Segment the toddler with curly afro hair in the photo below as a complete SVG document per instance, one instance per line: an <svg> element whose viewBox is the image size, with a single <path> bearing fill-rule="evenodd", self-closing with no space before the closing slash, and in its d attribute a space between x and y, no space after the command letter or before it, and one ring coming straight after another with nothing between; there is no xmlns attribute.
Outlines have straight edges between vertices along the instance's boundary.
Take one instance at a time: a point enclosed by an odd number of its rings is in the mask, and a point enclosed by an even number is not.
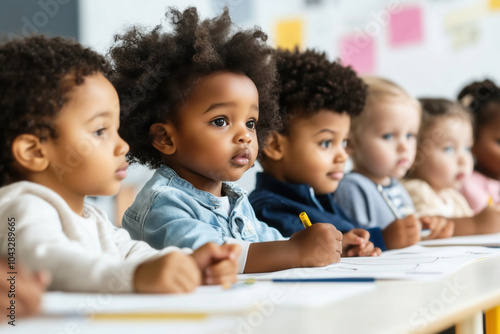
<svg viewBox="0 0 500 334"><path fill-rule="evenodd" d="M276 54L279 79L279 108L283 125L281 129L272 133L264 148L260 160L264 172L257 174L256 187L249 197L258 218L263 220L287 236L303 229L302 224L297 218L301 212L307 212L314 226L320 222L331 224L344 233L343 238L343 254L347 256L375 256L380 254L384 244L380 229L364 230L357 227L332 200L332 194L343 176L344 166L348 157L345 151L345 144L348 133L351 117L357 116L363 109L366 95L366 86L351 68L328 60L325 54L314 50L298 51L277 50Z"/></svg>
<svg viewBox="0 0 500 334"><path fill-rule="evenodd" d="M239 31L232 23L227 9L219 16L212 19L201 20L195 7L181 11L170 9L167 14L173 28L168 32L161 25L147 32L134 26L116 39L116 45L109 51L115 64L112 80L118 91L122 105L122 121L121 134L131 147L129 159L156 169L155 174L142 189L123 217L122 224L134 239L144 240L157 249L172 245L195 248L206 242L235 243L242 245L242 253L239 259L238 272L261 272L301 266L321 266L340 260L340 234L331 224L319 224L314 228L299 232L287 240L275 229L256 219L255 214L243 189L231 181L237 181L253 164L270 131L279 129L276 88L276 67L272 48L265 43L267 35L258 28ZM318 239L322 247L317 246Z"/></svg>

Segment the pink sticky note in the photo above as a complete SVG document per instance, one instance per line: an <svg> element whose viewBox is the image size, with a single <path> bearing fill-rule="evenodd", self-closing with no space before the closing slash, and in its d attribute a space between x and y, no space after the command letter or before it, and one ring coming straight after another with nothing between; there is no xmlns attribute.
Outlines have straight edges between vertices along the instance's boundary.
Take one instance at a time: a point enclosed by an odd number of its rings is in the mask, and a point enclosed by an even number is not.
<svg viewBox="0 0 500 334"><path fill-rule="evenodd" d="M342 64L346 66L351 65L356 72L360 74L371 73L373 72L375 67L374 42L373 38L366 35L357 36L356 34L351 36L348 36L342 39L340 43L341 58Z"/></svg>
<svg viewBox="0 0 500 334"><path fill-rule="evenodd" d="M422 13L422 10L420 6L412 6L403 8L396 13L391 13L389 28L389 41L392 46L398 46L421 42L423 38Z"/></svg>

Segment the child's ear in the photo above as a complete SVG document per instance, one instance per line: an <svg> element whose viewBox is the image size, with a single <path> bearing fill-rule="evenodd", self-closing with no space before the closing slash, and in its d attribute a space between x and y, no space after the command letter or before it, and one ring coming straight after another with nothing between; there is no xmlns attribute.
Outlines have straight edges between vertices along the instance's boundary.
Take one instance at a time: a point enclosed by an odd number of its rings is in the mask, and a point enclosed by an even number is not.
<svg viewBox="0 0 500 334"><path fill-rule="evenodd" d="M264 153L266 157L272 160L277 161L282 159L284 154L284 150L286 138L284 135L280 134L275 131L272 131L263 149L263 153Z"/></svg>
<svg viewBox="0 0 500 334"><path fill-rule="evenodd" d="M153 138L152 145L158 150L163 153L167 155L173 155L176 151L175 138L174 140L175 129L174 125L170 122L166 123L156 123L150 126L150 133Z"/></svg>
<svg viewBox="0 0 500 334"><path fill-rule="evenodd" d="M15 160L21 167L30 171L39 172L44 171L49 165L49 161L46 150L40 141L40 138L32 134L21 134L14 139L12 146L12 152Z"/></svg>

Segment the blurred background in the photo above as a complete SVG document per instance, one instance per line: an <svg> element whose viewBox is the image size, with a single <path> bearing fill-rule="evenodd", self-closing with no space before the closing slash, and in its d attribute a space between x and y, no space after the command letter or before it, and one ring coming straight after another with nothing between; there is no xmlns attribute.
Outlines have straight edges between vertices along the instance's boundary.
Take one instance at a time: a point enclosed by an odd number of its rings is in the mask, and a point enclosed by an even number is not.
<svg viewBox="0 0 500 334"><path fill-rule="evenodd" d="M169 6L182 10L188 6L196 6L204 19L221 13L223 7L227 6L234 22L242 28L260 26L269 36L269 42L272 46L286 48L313 48L323 51L332 59L339 59L343 64L350 65L360 74L374 74L394 80L415 97L442 97L454 99L461 88L471 81L489 78L500 83L500 0L243 0L201 0L196 1L168 0L0 0L0 40L5 41L16 37L42 33L51 36L61 36L73 38L105 55L113 43L113 35L123 32L132 24L151 28L159 24L169 25L164 15ZM132 166L118 196L113 197L88 199L107 211L110 219L119 225L123 212L153 172L138 166ZM260 168L257 163L238 183L250 192L254 188L255 173Z"/></svg>

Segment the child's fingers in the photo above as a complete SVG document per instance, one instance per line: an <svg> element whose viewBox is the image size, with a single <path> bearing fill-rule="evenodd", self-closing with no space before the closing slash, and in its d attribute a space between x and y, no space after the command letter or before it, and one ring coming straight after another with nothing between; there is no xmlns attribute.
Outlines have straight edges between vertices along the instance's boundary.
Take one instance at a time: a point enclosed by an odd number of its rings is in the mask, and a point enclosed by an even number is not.
<svg viewBox="0 0 500 334"><path fill-rule="evenodd" d="M229 275L213 276L207 276L205 279L204 284L209 285L224 285L236 283L238 279L236 275L232 275L228 274Z"/></svg>
<svg viewBox="0 0 500 334"><path fill-rule="evenodd" d="M421 225L420 221L413 215L410 215L402 219L403 223L406 228L411 228L409 229L415 228L419 228L420 230Z"/></svg>
<svg viewBox="0 0 500 334"><path fill-rule="evenodd" d="M212 264L229 257L229 255L236 251L237 246L232 246L228 245L223 247L211 242L210 242L203 245L199 248L194 251L192 255L199 267L199 268L204 269Z"/></svg>
<svg viewBox="0 0 500 334"><path fill-rule="evenodd" d="M237 244L227 244L227 243L220 246L222 253L228 255L224 258L227 258L231 260L235 260L240 256L241 252L241 247Z"/></svg>
<svg viewBox="0 0 500 334"><path fill-rule="evenodd" d="M18 276L18 283L20 288L16 292L16 304L18 304L18 314L21 316L25 316L35 314L39 310L43 293L45 290L45 286L42 286L36 282L34 278L30 276Z"/></svg>
<svg viewBox="0 0 500 334"><path fill-rule="evenodd" d="M353 229L352 232L360 238L361 238L365 241L368 241L370 237L370 233L366 230L362 229Z"/></svg>
<svg viewBox="0 0 500 334"><path fill-rule="evenodd" d="M422 223L422 227L425 228L432 229L430 230L434 229L435 225L435 220L430 217L426 216L422 216L421 218L420 216L420 222Z"/></svg>
<svg viewBox="0 0 500 334"><path fill-rule="evenodd" d="M237 274L237 265L236 261L224 260L208 267L205 271L206 276L213 276L211 277L226 275L228 274L235 275Z"/></svg>
<svg viewBox="0 0 500 334"><path fill-rule="evenodd" d="M374 244L372 242L368 242L365 247L361 249L360 248L359 256L370 256L372 253L374 249Z"/></svg>
<svg viewBox="0 0 500 334"><path fill-rule="evenodd" d="M382 251L379 247L375 247L372 253L371 252L371 256L380 256L382 252Z"/></svg>
<svg viewBox="0 0 500 334"><path fill-rule="evenodd" d="M237 280L237 264L235 261L231 261L225 260L226 261L221 261L207 268L204 273L205 279L204 279L206 284L221 284L227 282L231 283Z"/></svg>
<svg viewBox="0 0 500 334"><path fill-rule="evenodd" d="M50 285L51 281L51 276L49 272L45 271L38 271L33 275L34 277L35 282L36 281L38 285L45 289L46 288Z"/></svg>
<svg viewBox="0 0 500 334"><path fill-rule="evenodd" d="M453 221L448 221L447 223L441 232L441 234L437 237L440 238L447 238L453 236L455 225Z"/></svg>
<svg viewBox="0 0 500 334"><path fill-rule="evenodd" d="M352 230L344 234L342 242L344 247L354 246L358 245L362 245L364 246L365 241L363 237L361 237L356 234L355 234L354 230Z"/></svg>
<svg viewBox="0 0 500 334"><path fill-rule="evenodd" d="M335 239L339 241L343 241L343 235L340 231L336 230L334 231Z"/></svg>

